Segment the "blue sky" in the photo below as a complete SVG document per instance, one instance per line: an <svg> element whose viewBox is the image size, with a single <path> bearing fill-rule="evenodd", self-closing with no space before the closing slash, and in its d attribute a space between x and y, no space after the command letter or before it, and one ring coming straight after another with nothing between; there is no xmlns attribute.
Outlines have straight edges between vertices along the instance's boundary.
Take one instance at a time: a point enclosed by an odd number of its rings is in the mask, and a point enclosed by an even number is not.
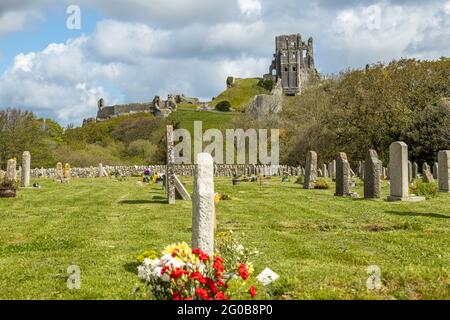
<svg viewBox="0 0 450 320"><path fill-rule="evenodd" d="M314 36L316 67L323 73L335 73L348 68L361 68L367 63L385 62L403 57L414 57L422 59L433 59L450 55L450 0L414 1L389 0L375 1L343 1L321 0L300 1L286 0L108 0L80 0L76 1L54 0L2 0L0 4L0 108L13 107L35 111L39 116L49 116L64 124L73 123L80 124L83 118L95 116L97 99L104 97L107 104L152 100L154 95L165 96L170 93L181 93L207 100L224 89L226 76L231 75L239 77L261 76L267 72L274 48L274 37L279 34L300 33L305 37ZM69 5L78 5L81 11L81 30L69 30L66 26L67 15L66 10Z"/></svg>

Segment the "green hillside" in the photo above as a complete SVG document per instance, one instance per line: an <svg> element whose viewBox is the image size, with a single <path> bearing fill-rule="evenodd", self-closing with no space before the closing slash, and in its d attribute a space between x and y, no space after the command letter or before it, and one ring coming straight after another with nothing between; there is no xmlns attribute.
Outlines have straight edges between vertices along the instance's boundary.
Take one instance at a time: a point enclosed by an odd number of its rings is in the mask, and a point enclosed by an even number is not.
<svg viewBox="0 0 450 320"><path fill-rule="evenodd" d="M194 125L194 121L202 121L203 130L212 129L210 128L225 129L230 128L230 122L241 113L234 112L226 112L206 111L202 111L186 109L179 109L175 112L169 116L169 121L175 124L179 122L179 127L186 129L193 133Z"/></svg>
<svg viewBox="0 0 450 320"><path fill-rule="evenodd" d="M261 85L261 79L255 78L249 78L247 79L237 79L233 87L227 89L216 97L211 103L211 106L215 107L219 102L224 101L229 101L233 109L238 110L242 110L246 108L250 102L252 98L256 95L262 94L266 94L271 93Z"/></svg>

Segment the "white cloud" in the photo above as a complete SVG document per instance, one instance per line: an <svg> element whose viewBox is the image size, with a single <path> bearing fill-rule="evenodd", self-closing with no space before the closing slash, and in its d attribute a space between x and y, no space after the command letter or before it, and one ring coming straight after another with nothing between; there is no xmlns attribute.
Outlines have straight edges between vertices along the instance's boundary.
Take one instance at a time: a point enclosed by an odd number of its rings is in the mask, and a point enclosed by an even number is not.
<svg viewBox="0 0 450 320"><path fill-rule="evenodd" d="M260 1L258 0L238 0L238 4L239 6L240 12L248 17L256 16L260 16L261 14L262 6Z"/></svg>
<svg viewBox="0 0 450 320"><path fill-rule="evenodd" d="M450 15L450 1L449 1L447 2L446 2L444 6L444 10L447 15Z"/></svg>
<svg viewBox="0 0 450 320"><path fill-rule="evenodd" d="M170 93L182 93L207 99L223 90L225 86L225 79L229 74L241 77L258 76L266 71L269 59L247 56L238 49L251 41L252 37L260 37L264 27L260 25L225 25L203 30L193 40L180 45L190 54L169 54L173 51L179 50L178 32L172 32L155 30L143 24L107 20L99 22L96 32L89 36L82 36L63 43L52 43L40 52L21 53L16 56L13 63L0 78L0 105L34 110L38 112L53 112L60 122L79 122L84 117L95 116L97 99L103 96L108 104L118 103L120 97L125 98L123 102L142 101L151 101L154 95L166 95ZM225 54L230 48L227 43L240 51L239 55ZM204 59L195 55L196 50L212 57ZM182 30L187 36L191 31ZM200 26L191 26L196 29L201 30ZM236 31L242 34L235 38ZM219 37L215 36L220 31Z"/></svg>
<svg viewBox="0 0 450 320"><path fill-rule="evenodd" d="M433 58L450 53L450 1L433 1L425 3L419 1L381 0L377 3L370 1L347 1L347 5L329 0L317 0L313 2L300 2L289 0L200 0L196 1L174 0L87 1L79 0L82 11L94 5L106 17L98 22L94 32L62 43L52 43L41 51L18 53L13 62L0 77L0 107L19 107L40 112L52 112L59 121L80 123L82 117L95 116L97 99L104 96L107 104L118 102L149 101L156 95L164 96L169 93L179 93L209 99L224 89L226 76L249 77L261 76L268 71L274 48L274 35L300 32L304 38L314 36L317 67L326 72L334 72L350 67L362 67L367 63L386 61L404 56ZM12 11L3 12L0 3L0 20L8 12L32 10L28 7L14 7ZM17 28L24 27L17 18ZM11 6L17 2L8 0Z"/></svg>
<svg viewBox="0 0 450 320"><path fill-rule="evenodd" d="M418 54L414 48L418 49L418 44L425 40L431 34L436 32L442 35L442 30L449 30L441 17L442 9L438 6L433 4L417 6L393 5L388 2L381 2L370 7L362 6L340 11L333 22L333 28L328 35L331 45L337 50L345 50L345 60L342 67L346 65L361 66L367 63L382 61L389 61L393 59L409 56L436 58L436 54L430 51L426 54ZM431 49L434 43L428 42L422 43ZM446 35L446 43L450 42L450 37Z"/></svg>

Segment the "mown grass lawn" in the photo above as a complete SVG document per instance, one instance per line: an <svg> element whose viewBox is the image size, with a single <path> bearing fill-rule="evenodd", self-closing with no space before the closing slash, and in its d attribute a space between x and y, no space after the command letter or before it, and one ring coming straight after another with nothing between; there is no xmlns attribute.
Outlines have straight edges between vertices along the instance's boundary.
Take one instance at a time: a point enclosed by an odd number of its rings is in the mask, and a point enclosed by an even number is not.
<svg viewBox="0 0 450 320"><path fill-rule="evenodd" d="M334 184L330 190L304 190L294 183L281 183L279 178L273 178L268 186L262 188L256 183L246 183L233 187L229 178L218 178L216 182L216 190L230 195L233 200L221 202L217 210L219 230L233 229L246 246L255 248L263 253L255 259L256 274L268 266L282 277L271 290L273 297L279 299L449 299L450 249L450 194L441 194L436 198L422 203L388 203L383 200L365 200L333 197ZM191 202L179 201L173 206L166 205L164 192L159 185L139 186L136 178L121 182L111 179L87 179L73 180L67 185L57 184L49 180L41 180L42 189L36 190L20 190L16 199L0 199L0 299L136 299L133 289L137 283L135 256L150 248L161 249L172 242L191 240ZM368 265L377 265L381 268L383 288L379 291L369 291L366 287ZM80 290L69 290L66 285L67 267L74 264L81 268L82 281ZM192 191L192 177L182 179ZM384 183L383 198L387 195L388 186ZM360 182L355 191L362 193Z"/></svg>

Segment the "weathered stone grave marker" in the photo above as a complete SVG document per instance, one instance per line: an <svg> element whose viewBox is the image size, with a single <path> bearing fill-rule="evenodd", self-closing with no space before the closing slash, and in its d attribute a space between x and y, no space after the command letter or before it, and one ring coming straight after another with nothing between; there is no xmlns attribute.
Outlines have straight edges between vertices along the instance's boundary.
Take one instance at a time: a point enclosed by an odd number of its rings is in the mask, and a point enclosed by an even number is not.
<svg viewBox="0 0 450 320"><path fill-rule="evenodd" d="M215 208L214 199L214 178L213 159L211 155L207 153L199 153L197 156L197 163L194 175L194 184L192 210L192 248L198 248L210 255L214 254L214 212Z"/></svg>
<svg viewBox="0 0 450 320"><path fill-rule="evenodd" d="M389 162L390 184L390 194L387 200L390 201L422 201L426 199L424 197L410 196L409 194L408 171L408 146L404 142L398 141L391 144L389 150L389 155L390 157ZM414 169L414 163L413 166Z"/></svg>

